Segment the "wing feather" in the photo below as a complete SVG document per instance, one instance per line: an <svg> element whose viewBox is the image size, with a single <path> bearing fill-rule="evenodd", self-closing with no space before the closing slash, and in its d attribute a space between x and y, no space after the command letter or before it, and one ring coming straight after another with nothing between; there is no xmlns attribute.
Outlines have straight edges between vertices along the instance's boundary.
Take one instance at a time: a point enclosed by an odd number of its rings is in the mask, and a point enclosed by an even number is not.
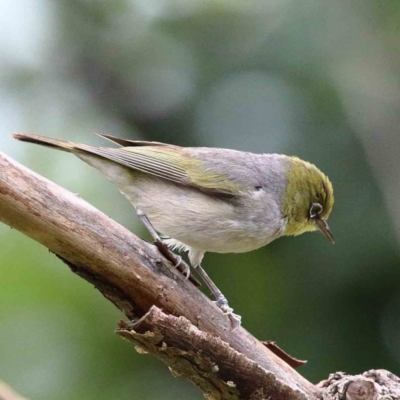
<svg viewBox="0 0 400 400"><path fill-rule="evenodd" d="M227 198L232 197L238 194L238 188L236 184L228 179L226 175L207 170L204 165L202 160L194 157L183 148L177 146L163 145L150 145L145 146L141 145L116 148L96 147L84 145L75 145L75 149L95 154L135 170L139 171L186 186L194 188L211 195Z"/></svg>
<svg viewBox="0 0 400 400"><path fill-rule="evenodd" d="M159 142L149 141L136 141L125 139L120 138L110 135L99 132L96 132L97 135L121 146L123 147L144 146L162 146L177 147L179 146L174 146L172 145Z"/></svg>

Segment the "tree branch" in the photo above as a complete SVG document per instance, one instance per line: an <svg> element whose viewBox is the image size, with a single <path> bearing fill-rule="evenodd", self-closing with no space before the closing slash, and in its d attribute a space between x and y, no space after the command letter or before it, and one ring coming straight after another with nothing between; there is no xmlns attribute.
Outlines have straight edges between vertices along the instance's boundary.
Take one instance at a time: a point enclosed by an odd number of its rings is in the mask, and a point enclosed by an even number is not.
<svg viewBox="0 0 400 400"><path fill-rule="evenodd" d="M186 377L203 390L209 399L249 399L300 400L321 398L322 390L306 380L242 327L232 331L229 319L201 292L172 267L153 245L146 243L75 195L27 169L0 153L0 220L44 245L70 266L72 271L93 284L105 297L112 301L134 324L122 323L117 332L140 348L155 355L168 365L175 373Z"/></svg>
<svg viewBox="0 0 400 400"><path fill-rule="evenodd" d="M256 363L235 350L219 338L200 330L184 317L177 317L165 314L154 305L148 313L135 323L130 325L122 323L117 331L118 334L136 345L139 352L148 352L156 356L168 365L172 373L176 375L182 375L196 383L210 399L260 399L269 398L273 399L292 398L292 392L285 383L277 380L275 374L266 370Z"/></svg>

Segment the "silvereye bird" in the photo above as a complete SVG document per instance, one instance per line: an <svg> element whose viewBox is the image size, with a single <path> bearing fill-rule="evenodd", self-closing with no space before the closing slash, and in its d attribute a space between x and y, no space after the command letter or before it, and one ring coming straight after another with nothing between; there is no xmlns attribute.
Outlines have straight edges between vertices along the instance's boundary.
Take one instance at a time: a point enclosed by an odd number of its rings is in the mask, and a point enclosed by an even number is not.
<svg viewBox="0 0 400 400"><path fill-rule="evenodd" d="M115 148L90 146L31 134L18 133L13 136L17 139L42 145L72 153L100 171L119 188L137 210L138 214L157 240L157 232L168 237L164 242L172 248L187 251L191 265L197 269L215 296L217 304L227 313L233 313L225 298L200 266L205 252L236 253L251 251L266 245L280 236L301 234L305 232L319 230L333 243L333 237L327 223L334 201L332 183L315 165L295 157L275 154L257 154L225 149L198 147L182 147L156 142L132 141L99 134L120 146Z"/></svg>

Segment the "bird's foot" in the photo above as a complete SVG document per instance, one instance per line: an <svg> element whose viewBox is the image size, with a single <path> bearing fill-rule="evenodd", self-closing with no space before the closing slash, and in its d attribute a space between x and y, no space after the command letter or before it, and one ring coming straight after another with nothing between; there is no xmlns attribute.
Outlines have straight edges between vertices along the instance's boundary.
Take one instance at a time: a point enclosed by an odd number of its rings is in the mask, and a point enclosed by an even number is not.
<svg viewBox="0 0 400 400"><path fill-rule="evenodd" d="M185 280L188 280L190 276L191 271L190 270L190 266L186 263L183 261L182 257L173 253L176 258L177 262L174 266L176 268L185 276Z"/></svg>
<svg viewBox="0 0 400 400"><path fill-rule="evenodd" d="M194 278L190 276L190 267L184 262L180 256L176 256L170 249L162 240L157 232L144 212L138 208L136 208L137 214L149 232L153 239L156 246L162 255L170 262L184 275L186 280L190 279L191 282L196 286L200 286L200 283Z"/></svg>
<svg viewBox="0 0 400 400"><path fill-rule="evenodd" d="M181 256L174 254L164 242L160 239L159 239L154 242L156 246L162 255L170 261L174 266L176 268L184 275L186 280L189 279L190 275L190 266L184 261L183 260Z"/></svg>
<svg viewBox="0 0 400 400"><path fill-rule="evenodd" d="M224 314L228 316L231 322L233 331L237 329L237 328L241 326L241 321L242 317L240 315L233 313L233 308L230 307L227 300L224 296L220 296L214 303L220 308L223 313Z"/></svg>

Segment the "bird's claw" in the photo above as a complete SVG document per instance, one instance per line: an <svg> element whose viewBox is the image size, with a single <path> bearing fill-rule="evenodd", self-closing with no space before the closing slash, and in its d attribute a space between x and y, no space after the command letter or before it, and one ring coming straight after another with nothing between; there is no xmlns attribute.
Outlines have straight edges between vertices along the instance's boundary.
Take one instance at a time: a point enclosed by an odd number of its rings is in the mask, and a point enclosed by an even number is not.
<svg viewBox="0 0 400 400"><path fill-rule="evenodd" d="M182 263L182 258L181 256L174 254L175 257L177 262L176 263L173 267L177 268L182 264L183 270L181 271L184 276L185 276L185 280L188 280L190 276L191 270L190 272L190 267L188 264L184 263Z"/></svg>
<svg viewBox="0 0 400 400"><path fill-rule="evenodd" d="M237 328L241 326L241 321L242 317L240 315L233 313L233 308L230 307L226 299L227 298L222 297L222 298L217 299L214 303L220 308L223 313L223 314L228 316L231 322L232 326L232 331L236 330Z"/></svg>
<svg viewBox="0 0 400 400"><path fill-rule="evenodd" d="M241 322L242 318L241 316L232 312L232 313L229 314L229 319L230 317L232 327L232 331L234 331L241 326Z"/></svg>
<svg viewBox="0 0 400 400"><path fill-rule="evenodd" d="M160 239L156 239L154 243L162 254L171 262L173 263L175 268L181 267L182 268L178 270L184 275L186 281L187 280L188 280L190 276L190 267L188 264L184 263L181 256L177 255L171 251L167 245Z"/></svg>

